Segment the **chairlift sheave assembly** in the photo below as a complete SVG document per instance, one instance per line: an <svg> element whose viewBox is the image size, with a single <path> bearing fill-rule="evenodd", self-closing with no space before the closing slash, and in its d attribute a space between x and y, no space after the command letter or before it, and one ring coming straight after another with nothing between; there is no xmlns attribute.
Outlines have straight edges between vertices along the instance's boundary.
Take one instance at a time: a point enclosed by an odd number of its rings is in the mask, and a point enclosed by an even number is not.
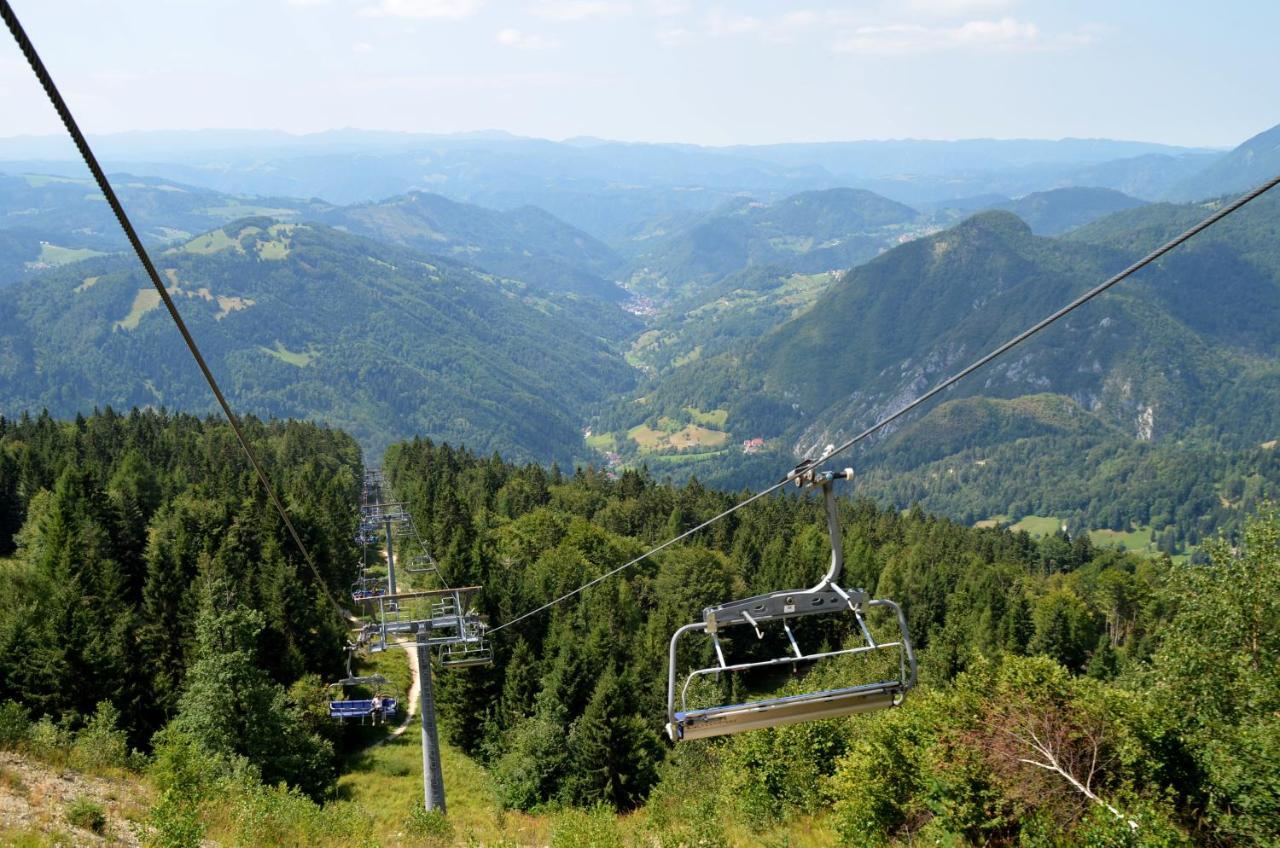
<svg viewBox="0 0 1280 848"><path fill-rule="evenodd" d="M886 599L870 599L864 589L845 589L838 584L843 568L842 536L833 485L836 479L852 479L852 470L818 473L811 467L796 474L796 484L822 487L832 551L830 568L813 588L775 592L705 608L702 620L678 628L671 640L669 649L667 731L673 742L698 739L894 707L916 683L916 661L902 610L896 602ZM888 679L795 695L689 710L686 699L691 682L707 676L807 663L849 655L864 655L894 650L898 653L898 674ZM831 651L803 652L788 620L804 616L852 614L860 644ZM780 624L792 652L772 659L729 663L718 635L726 627L750 626L762 640L765 625ZM701 631L711 639L717 664L689 672L680 691L677 709L677 646L683 635ZM866 622L865 613L875 607L892 610L901 636L897 641L877 642Z"/></svg>

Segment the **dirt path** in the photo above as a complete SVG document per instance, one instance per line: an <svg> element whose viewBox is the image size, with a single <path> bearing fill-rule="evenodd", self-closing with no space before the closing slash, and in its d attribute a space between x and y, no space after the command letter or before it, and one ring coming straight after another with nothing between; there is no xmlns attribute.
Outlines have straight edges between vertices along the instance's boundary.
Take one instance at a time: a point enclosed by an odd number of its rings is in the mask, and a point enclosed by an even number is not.
<svg viewBox="0 0 1280 848"><path fill-rule="evenodd" d="M411 685L406 698L408 703L404 705L403 718L399 725L392 730L390 734L377 744L383 744L388 741L397 738L407 730L417 710L420 694L420 681L418 665L418 645L413 642L400 642L400 646L405 649L409 663L411 675Z"/></svg>

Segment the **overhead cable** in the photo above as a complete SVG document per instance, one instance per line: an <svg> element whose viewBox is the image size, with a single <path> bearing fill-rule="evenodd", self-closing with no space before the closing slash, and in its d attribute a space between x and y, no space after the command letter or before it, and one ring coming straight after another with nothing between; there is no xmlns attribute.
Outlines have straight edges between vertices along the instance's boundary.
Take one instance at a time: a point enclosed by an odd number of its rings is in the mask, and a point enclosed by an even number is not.
<svg viewBox="0 0 1280 848"><path fill-rule="evenodd" d="M22 26L8 0L0 0L0 13L95 180L193 357L227 419L238 441L268 496L315 577L322 592L341 614L342 608L333 596L243 431L242 427L206 362L195 340L188 329L115 192L66 103Z"/></svg>
<svg viewBox="0 0 1280 848"><path fill-rule="evenodd" d="M659 552L730 515L762 497L778 490L793 480L797 471L815 469L902 417L971 374L1119 283L1280 184L1279 175L1221 207L1199 222L999 346L845 442L827 449L821 456L803 463L781 480L758 492L709 519L549 602L491 629L489 633L494 633L544 611L651 557Z"/></svg>

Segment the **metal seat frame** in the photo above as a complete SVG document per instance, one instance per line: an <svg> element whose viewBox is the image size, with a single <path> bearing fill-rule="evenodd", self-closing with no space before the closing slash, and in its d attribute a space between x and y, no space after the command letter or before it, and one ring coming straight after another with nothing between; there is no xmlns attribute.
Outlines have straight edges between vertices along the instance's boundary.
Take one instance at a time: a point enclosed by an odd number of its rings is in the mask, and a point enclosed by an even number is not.
<svg viewBox="0 0 1280 848"><path fill-rule="evenodd" d="M797 485L819 486L822 490L832 551L830 568L813 588L769 593L705 608L702 620L680 627L672 637L669 647L667 733L676 742L852 714L896 706L916 683L917 665L904 614L898 604L888 599L870 599L863 589L844 590L838 583L843 569L842 537L833 480L853 478L852 469L837 472L806 472L797 477ZM898 649L898 675L893 679L830 690L692 710L686 708L689 685L700 677L817 661L840 656L864 654L893 649ZM787 620L804 616L847 612L852 612L863 640L858 646L831 651L810 653L802 651ZM780 622L793 653L765 660L729 664L717 634L724 628L748 625L763 640L762 625ZM690 672L680 691L680 710L676 705L677 647L682 635L699 631L707 633L712 642L718 664ZM875 606L892 610L901 635L897 641L877 643L866 623L864 613Z"/></svg>

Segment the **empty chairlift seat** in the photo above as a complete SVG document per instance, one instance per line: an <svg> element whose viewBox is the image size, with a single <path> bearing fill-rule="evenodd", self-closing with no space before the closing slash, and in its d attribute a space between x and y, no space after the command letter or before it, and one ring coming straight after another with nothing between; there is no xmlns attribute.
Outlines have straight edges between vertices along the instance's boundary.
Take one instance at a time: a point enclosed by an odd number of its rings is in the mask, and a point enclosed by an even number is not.
<svg viewBox="0 0 1280 848"><path fill-rule="evenodd" d="M831 565L822 580L810 589L781 591L705 608L702 620L683 626L672 636L669 653L667 731L673 741L685 741L888 708L898 705L916 682L916 661L902 610L894 601L869 598L863 589L844 589L837 583L843 568L841 532L833 485L834 479L852 479L852 470L840 472L804 473L796 482L822 488L832 549ZM703 677L804 664L843 656L880 654L896 652L896 672L883 679L805 693L689 710L687 700L690 684ZM791 651L776 658L729 663L718 635L727 627L749 627L763 640L765 627L780 625ZM821 652L803 652L788 621L812 615L846 615L851 621L849 638L857 643L837 650ZM676 700L678 645L684 635L698 632L707 635L714 649L716 665L690 670ZM893 613L899 636L891 641L876 641L864 617L871 608L885 608Z"/></svg>

